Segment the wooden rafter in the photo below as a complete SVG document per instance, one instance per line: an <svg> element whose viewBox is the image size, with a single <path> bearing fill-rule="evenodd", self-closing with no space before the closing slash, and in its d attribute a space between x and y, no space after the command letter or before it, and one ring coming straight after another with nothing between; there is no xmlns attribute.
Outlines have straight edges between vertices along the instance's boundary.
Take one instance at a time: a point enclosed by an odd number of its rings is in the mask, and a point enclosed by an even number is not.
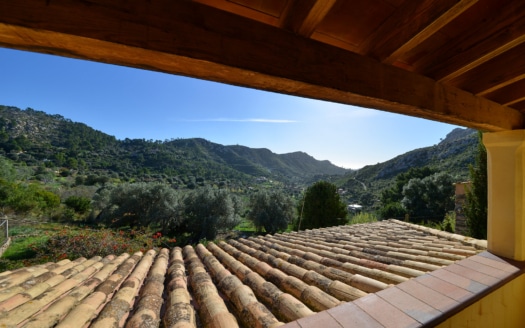
<svg viewBox="0 0 525 328"><path fill-rule="evenodd" d="M271 25L277 26L279 24L280 18L266 14L238 4L230 1L222 0L192 0L192 1L200 3L229 12L239 14L245 17L248 17L254 20Z"/></svg>
<svg viewBox="0 0 525 328"><path fill-rule="evenodd" d="M194 2L184 1L159 0L154 2L126 3L125 9L108 0L78 1L56 0L49 2L28 0L0 2L0 45L8 47L49 53L165 72L289 94L378 109L491 131L521 128L525 126L524 117L520 112L456 88L445 85L423 76L381 63L369 58L293 34L287 31Z"/></svg>
<svg viewBox="0 0 525 328"><path fill-rule="evenodd" d="M517 82L525 78L525 63L521 60L525 51L525 43L524 43L496 57L461 75L449 83L453 85L478 95L486 95ZM509 63L513 63L513 70L501 70Z"/></svg>
<svg viewBox="0 0 525 328"><path fill-rule="evenodd" d="M517 1L504 6L502 10L498 15L494 15L494 19L482 22L474 28L469 29L469 31L435 52L433 56L429 56L424 62L420 63L421 67L418 71L422 71L438 80L442 82L448 82L525 42L525 2ZM450 49L455 49L454 56L450 56Z"/></svg>
<svg viewBox="0 0 525 328"><path fill-rule="evenodd" d="M337 0L303 0L295 2L293 8L287 12L287 16L283 19L283 26L288 29L289 29L302 36L309 37L312 35L316 28L322 21L335 4Z"/></svg>
<svg viewBox="0 0 525 328"><path fill-rule="evenodd" d="M384 63L392 64L398 60L403 54L407 53L419 45L439 31L444 26L460 15L479 0L461 0L428 25L422 29L409 40L383 60Z"/></svg>
<svg viewBox="0 0 525 328"><path fill-rule="evenodd" d="M506 106L510 106L524 100L523 92L525 89L525 79L523 79L506 87L498 89L491 93L486 95L486 99L487 98L501 104L503 104Z"/></svg>
<svg viewBox="0 0 525 328"><path fill-rule="evenodd" d="M393 14L371 35L358 48L359 53L366 54L383 61L390 57L397 52L403 47L413 47L435 33L437 27L450 21L453 17L473 4L476 1L470 0L461 1L457 4L458 0L442 0L438 1L430 0L424 0L420 1L407 1L395 10ZM393 57L387 61L391 61L396 58Z"/></svg>

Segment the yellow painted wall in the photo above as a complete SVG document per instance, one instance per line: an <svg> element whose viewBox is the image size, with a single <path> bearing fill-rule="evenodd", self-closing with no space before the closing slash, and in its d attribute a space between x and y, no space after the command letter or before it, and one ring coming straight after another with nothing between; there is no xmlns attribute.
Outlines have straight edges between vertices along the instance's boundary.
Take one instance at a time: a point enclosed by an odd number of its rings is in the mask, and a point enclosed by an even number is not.
<svg viewBox="0 0 525 328"><path fill-rule="evenodd" d="M485 297L436 327L443 328L472 327L478 328L479 327L525 327L525 273Z"/></svg>

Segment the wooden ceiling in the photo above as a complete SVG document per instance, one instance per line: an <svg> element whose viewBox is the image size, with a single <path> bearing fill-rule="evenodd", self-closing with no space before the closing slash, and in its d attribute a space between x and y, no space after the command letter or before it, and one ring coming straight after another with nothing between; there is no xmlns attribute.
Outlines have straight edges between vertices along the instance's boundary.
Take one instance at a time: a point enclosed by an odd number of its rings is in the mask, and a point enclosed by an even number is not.
<svg viewBox="0 0 525 328"><path fill-rule="evenodd" d="M151 0L147 1L105 0L0 0L0 46L110 63L188 76L289 94L373 108L491 131L525 128L525 1L517 0L217 0Z"/></svg>

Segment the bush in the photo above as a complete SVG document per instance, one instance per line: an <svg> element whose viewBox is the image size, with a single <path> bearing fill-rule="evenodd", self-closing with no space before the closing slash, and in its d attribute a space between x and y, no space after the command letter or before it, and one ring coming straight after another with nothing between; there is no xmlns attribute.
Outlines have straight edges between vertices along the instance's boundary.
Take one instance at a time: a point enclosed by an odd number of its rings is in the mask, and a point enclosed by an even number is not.
<svg viewBox="0 0 525 328"><path fill-rule="evenodd" d="M81 229L83 230L71 230L67 228L63 228L55 234L51 234L46 241L39 243L34 243L30 247L37 255L40 260L46 260L55 262L64 259L75 259L81 257L90 258L96 256L106 256L112 254L119 255L123 253L133 253L139 251L146 251L152 248L159 247L171 247L177 240L164 238L160 232L152 233L145 230L115 231L107 229L95 230Z"/></svg>
<svg viewBox="0 0 525 328"><path fill-rule="evenodd" d="M441 230L453 233L455 232L456 220L456 213L453 211L449 211L451 212L447 213L442 223L441 224L442 229Z"/></svg>
<svg viewBox="0 0 525 328"><path fill-rule="evenodd" d="M403 220L406 214L406 209L398 202L392 202L387 204L380 208L379 212L379 216L383 219L387 219L394 218Z"/></svg>
<svg viewBox="0 0 525 328"><path fill-rule="evenodd" d="M377 216L371 213L361 213L354 215L350 220L349 225L356 224L369 223L376 222L378 221Z"/></svg>
<svg viewBox="0 0 525 328"><path fill-rule="evenodd" d="M91 202L92 201L88 198L79 196L69 196L65 201L66 206L72 209L76 212L82 214L86 213L90 210Z"/></svg>

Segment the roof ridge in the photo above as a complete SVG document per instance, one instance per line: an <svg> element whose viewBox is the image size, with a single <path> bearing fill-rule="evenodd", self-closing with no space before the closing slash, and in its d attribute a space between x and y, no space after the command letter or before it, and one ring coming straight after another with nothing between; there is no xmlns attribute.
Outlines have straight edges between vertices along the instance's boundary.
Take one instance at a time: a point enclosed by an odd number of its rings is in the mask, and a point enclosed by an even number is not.
<svg viewBox="0 0 525 328"><path fill-rule="evenodd" d="M461 242L462 244L474 247L478 250L487 250L487 240L481 240L470 237L448 232L435 229L398 220L394 219L390 219L387 221L391 221L398 224L408 226L418 230L426 232L436 236L450 240Z"/></svg>

